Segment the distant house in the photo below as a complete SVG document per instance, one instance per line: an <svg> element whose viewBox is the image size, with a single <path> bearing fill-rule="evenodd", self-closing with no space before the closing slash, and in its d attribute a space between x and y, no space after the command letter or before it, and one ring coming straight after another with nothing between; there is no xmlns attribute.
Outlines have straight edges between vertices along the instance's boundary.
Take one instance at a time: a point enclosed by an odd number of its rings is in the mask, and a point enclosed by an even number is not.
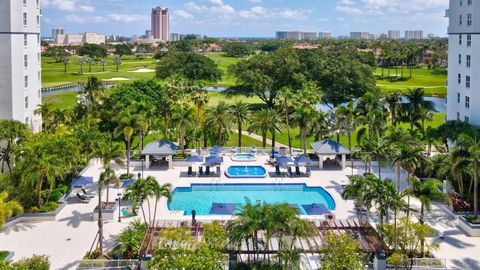
<svg viewBox="0 0 480 270"><path fill-rule="evenodd" d="M318 45L314 45L306 43L301 43L299 44L294 44L292 47L292 48L297 49L316 49L320 47Z"/></svg>

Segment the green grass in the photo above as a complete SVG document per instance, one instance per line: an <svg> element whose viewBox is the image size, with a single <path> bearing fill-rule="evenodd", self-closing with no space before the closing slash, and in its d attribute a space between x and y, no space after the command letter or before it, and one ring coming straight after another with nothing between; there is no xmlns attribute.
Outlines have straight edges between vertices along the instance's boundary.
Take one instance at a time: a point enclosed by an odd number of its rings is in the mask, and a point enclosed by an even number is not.
<svg viewBox="0 0 480 270"><path fill-rule="evenodd" d="M409 69L404 69L404 78L401 78L401 69L398 69L398 76L396 76L396 69L390 69L390 80L388 77L388 70L384 68L384 78L381 78L382 72L381 68L376 68L374 75L378 77L377 84L383 92L389 92L397 90L405 92L410 88L423 87L427 96L436 96L445 97L447 93L446 85L447 75L443 74L435 73L428 69L424 68L416 68L412 70L412 78L409 78Z"/></svg>
<svg viewBox="0 0 480 270"><path fill-rule="evenodd" d="M66 109L72 109L77 101L77 93L75 92L65 92L67 93L62 93L54 94L42 97L42 102L51 104L53 108Z"/></svg>
<svg viewBox="0 0 480 270"><path fill-rule="evenodd" d="M119 68L119 72L116 72L116 67L113 63L113 56L107 57L107 64L104 72L101 64L96 63L92 65L92 72L89 72L89 66L85 64L83 67L83 75L80 75L80 65L78 65L78 57L75 56L70 58L70 63L67 67L67 75L64 71L64 65L61 63L56 63L54 58L46 57L42 57L42 87L49 87L61 85L77 83L85 81L88 77L93 76L103 80L108 80L114 78L125 78L130 80L149 79L155 76L154 72L143 73L131 72L140 69L148 69L155 70L155 59L151 58L146 58L140 59L133 56L126 56L122 57L122 63Z"/></svg>
<svg viewBox="0 0 480 270"><path fill-rule="evenodd" d="M235 77L230 75L228 75L228 67L239 62L242 59L240 58L229 57L225 54L220 52L216 53L213 53L206 55L215 62L223 73L221 81L216 83L215 85L222 86L226 86L226 87L235 85Z"/></svg>

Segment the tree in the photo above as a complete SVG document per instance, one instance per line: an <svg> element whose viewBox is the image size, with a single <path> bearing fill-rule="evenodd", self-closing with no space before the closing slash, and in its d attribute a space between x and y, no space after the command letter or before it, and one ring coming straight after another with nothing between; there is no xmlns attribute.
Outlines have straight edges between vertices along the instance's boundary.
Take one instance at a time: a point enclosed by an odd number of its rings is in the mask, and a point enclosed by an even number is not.
<svg viewBox="0 0 480 270"><path fill-rule="evenodd" d="M305 156L307 153L307 148L308 130L310 122L314 118L315 114L316 111L311 108L307 107L298 107L296 109L292 115L293 122L295 123L300 130L300 144L304 151Z"/></svg>
<svg viewBox="0 0 480 270"><path fill-rule="evenodd" d="M433 102L425 100L424 95L424 90L421 88L416 88L414 89L409 89L407 94L405 96L408 102L403 105L404 117L408 122L410 124L410 128L413 129L414 125L418 127L418 121L421 121L421 126L418 128L421 128L423 133L425 119L424 112L428 113L435 110L435 106Z"/></svg>
<svg viewBox="0 0 480 270"><path fill-rule="evenodd" d="M62 62L62 58L63 60L66 56L67 57L71 55L62 47L52 46L53 47L48 47L45 53L44 52L44 56L49 57L53 57L57 63Z"/></svg>
<svg viewBox="0 0 480 270"><path fill-rule="evenodd" d="M115 46L115 54L121 57L125 55L132 55L132 51L131 47L127 44L118 44L116 45Z"/></svg>
<svg viewBox="0 0 480 270"><path fill-rule="evenodd" d="M5 144L0 147L0 159L1 161L0 168L2 174L7 168L10 174L13 168L14 153L18 146L21 141L27 138L31 135L31 132L27 125L18 121L14 120L5 120L1 119L0 122L0 141L5 141Z"/></svg>
<svg viewBox="0 0 480 270"><path fill-rule="evenodd" d="M249 133L260 132L262 137L262 146L266 148L267 139L267 135L269 131L272 135L272 147L275 147L275 136L276 132L281 132L282 123L281 114L277 111L273 109L264 109L257 112L252 116L248 130Z"/></svg>
<svg viewBox="0 0 480 270"><path fill-rule="evenodd" d="M168 183L167 184L159 185L157 181L154 177L149 176L146 180L147 181L147 185L151 188L152 192L151 192L155 198L155 203L153 220L150 222L155 222L157 211L157 207L159 202L162 197L165 197L167 200L172 201L172 185Z"/></svg>
<svg viewBox="0 0 480 270"><path fill-rule="evenodd" d="M139 180L133 182L133 184L129 185L126 190L123 196L123 200L128 200L132 202L132 214L136 216L136 209L137 205L139 205L142 211L142 213L145 224L149 224L148 223L143 205L144 202L148 197L149 196L146 190L147 188L146 186L147 182L142 180L143 179L137 179Z"/></svg>
<svg viewBox="0 0 480 270"><path fill-rule="evenodd" d="M83 75L83 66L86 62L84 58L80 57L78 59L78 63L80 66L80 75Z"/></svg>
<svg viewBox="0 0 480 270"><path fill-rule="evenodd" d="M393 144L393 148L389 155L391 162L395 165L397 176L397 189L400 190L401 188L400 183L401 185L401 169L403 166L407 168L408 176L413 173L422 158L423 149L419 147L413 147L401 141L399 141Z"/></svg>
<svg viewBox="0 0 480 270"><path fill-rule="evenodd" d="M387 103L389 113L390 115L391 124L395 126L396 125L398 124L399 117L401 113L402 105L402 96L400 92L399 91L395 91L387 94L386 93L385 100L386 105Z"/></svg>
<svg viewBox="0 0 480 270"><path fill-rule="evenodd" d="M231 57L235 57L239 58L248 56L252 54L252 50L249 45L249 44L242 42L228 42L223 45L222 50L224 52L229 56Z"/></svg>
<svg viewBox="0 0 480 270"><path fill-rule="evenodd" d="M86 44L78 47L77 50L79 56L87 56L96 59L103 58L107 56L107 49L104 47L100 45L94 44Z"/></svg>
<svg viewBox="0 0 480 270"><path fill-rule="evenodd" d="M20 204L20 203L14 200L8 200L9 196L10 195L6 192L1 192L0 195L0 229L2 229L4 224L6 220L10 219L12 216L22 214L23 212L23 208Z"/></svg>
<svg viewBox="0 0 480 270"><path fill-rule="evenodd" d="M90 57L88 57L85 59L85 63L88 64L89 68L89 71L91 74L92 70L92 64L94 63L94 59Z"/></svg>
<svg viewBox="0 0 480 270"><path fill-rule="evenodd" d="M250 120L250 110L249 105L245 103L242 101L236 101L230 108L230 114L232 115L232 119L235 124L237 124L238 136L238 146L242 148L242 138L243 124L248 123L246 122Z"/></svg>
<svg viewBox="0 0 480 270"><path fill-rule="evenodd" d="M120 65L122 64L121 57L119 56L115 56L113 62L116 67L116 70L118 73Z"/></svg>
<svg viewBox="0 0 480 270"><path fill-rule="evenodd" d="M223 101L220 101L217 105L207 108L206 113L207 116L206 123L208 125L217 131L217 145L222 147L223 141L223 136L225 131L228 132L228 128L230 124L231 120L231 115L229 110L229 106Z"/></svg>
<svg viewBox="0 0 480 270"><path fill-rule="evenodd" d="M122 231L115 241L115 244L112 249L112 253L120 258L125 259L138 259L138 251L140 247L145 236L146 228L147 230L147 225L136 220L135 219L128 227Z"/></svg>
<svg viewBox="0 0 480 270"><path fill-rule="evenodd" d="M93 113L100 100L100 96L104 91L104 89L101 82L98 78L94 77L89 77L83 88L83 92L85 93L86 101L87 112L89 113Z"/></svg>
<svg viewBox="0 0 480 270"><path fill-rule="evenodd" d="M290 114L290 110L293 104L292 102L293 96L293 94L290 88L286 87L285 87L281 89L279 93L280 97L280 106L281 110L283 110L284 114L286 127L287 131L288 144L290 153L291 155L292 149L292 141L290 131L290 119L289 121Z"/></svg>
<svg viewBox="0 0 480 270"><path fill-rule="evenodd" d="M214 61L203 55L191 52L169 52L158 61L156 71L156 75L158 79L165 79L174 75L180 75L191 81L204 81L215 82L221 79L222 73Z"/></svg>
<svg viewBox="0 0 480 270"><path fill-rule="evenodd" d="M436 201L443 202L449 202L449 196L441 191L442 183L435 179L429 179L425 181L422 181L412 176L409 180L411 186L406 190L406 193L416 198L420 201L421 205L420 210L420 216L419 220L421 225L424 225L424 220L425 210L430 211L432 202ZM425 237L421 238L420 254L423 257L425 253Z"/></svg>
<svg viewBox="0 0 480 270"><path fill-rule="evenodd" d="M352 149L351 137L352 129L356 128L355 127L354 124L356 120L357 115L357 111L355 109L353 100L346 105L344 106L339 106L337 109L336 115L338 120L345 129L347 133L348 141L348 147L351 152Z"/></svg>
<svg viewBox="0 0 480 270"><path fill-rule="evenodd" d="M70 57L66 56L67 57L63 57L61 61L62 61L62 63L64 66L64 73L67 74L67 67L70 63Z"/></svg>
<svg viewBox="0 0 480 270"><path fill-rule="evenodd" d="M322 263L320 270L359 270L364 269L365 265L363 253L361 252L357 243L352 237L346 234L335 235L332 233L327 233L325 237L325 242L321 252L320 259Z"/></svg>
<svg viewBox="0 0 480 270"><path fill-rule="evenodd" d="M99 64L102 65L102 71L105 72L105 65L107 64L107 60L103 59L101 59L100 61L99 59Z"/></svg>
<svg viewBox="0 0 480 270"><path fill-rule="evenodd" d="M124 110L117 114L114 120L117 125L114 131L115 136L123 138L125 143L127 152L126 154L127 162L126 167L127 165L127 174L131 173L130 172L130 168L131 146L131 140L135 132L138 128L138 120L137 115L132 114L129 110Z"/></svg>
<svg viewBox="0 0 480 270"><path fill-rule="evenodd" d="M180 139L180 148L182 151L182 155L185 156L185 134L187 129L191 128L194 124L194 109L188 104L176 104L173 108L174 113L173 116L173 122L179 131Z"/></svg>

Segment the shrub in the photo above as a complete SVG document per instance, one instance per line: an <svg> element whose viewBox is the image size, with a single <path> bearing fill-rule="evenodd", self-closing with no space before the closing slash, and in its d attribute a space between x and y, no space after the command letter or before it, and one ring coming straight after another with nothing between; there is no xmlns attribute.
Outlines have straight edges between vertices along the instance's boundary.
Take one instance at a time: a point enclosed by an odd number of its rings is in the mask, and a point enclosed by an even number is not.
<svg viewBox="0 0 480 270"><path fill-rule="evenodd" d="M59 190L53 190L50 195L49 201L50 200L52 202L58 202L58 201L63 195L63 193Z"/></svg>
<svg viewBox="0 0 480 270"><path fill-rule="evenodd" d="M39 208L36 206L34 206L30 208L30 213L38 213L39 212Z"/></svg>
<svg viewBox="0 0 480 270"><path fill-rule="evenodd" d="M9 253L8 251L0 251L0 261L2 261L6 259L8 257Z"/></svg>
<svg viewBox="0 0 480 270"><path fill-rule="evenodd" d="M469 223L474 224L480 224L480 216L476 215L478 216L472 215L469 215L465 216L465 218Z"/></svg>
<svg viewBox="0 0 480 270"><path fill-rule="evenodd" d="M66 194L69 188L69 186L63 184L59 184L55 189L55 190L59 191L63 194Z"/></svg>
<svg viewBox="0 0 480 270"><path fill-rule="evenodd" d="M120 175L119 179L124 180L128 179L132 179L134 175L133 173L128 173L130 174L124 174Z"/></svg>
<svg viewBox="0 0 480 270"><path fill-rule="evenodd" d="M50 266L50 263L48 257L43 255L43 256L34 255L33 257L29 258L24 258L12 264L13 268L14 269L45 270L49 270Z"/></svg>
<svg viewBox="0 0 480 270"><path fill-rule="evenodd" d="M451 195L450 194L450 199L452 203L453 210L456 212L466 212L471 211L473 207L472 202L467 199L468 200L464 200L457 196Z"/></svg>
<svg viewBox="0 0 480 270"><path fill-rule="evenodd" d="M58 207L58 203L53 201L51 201L44 205L43 205L39 208L39 212L43 213L50 212L51 212L57 209Z"/></svg>

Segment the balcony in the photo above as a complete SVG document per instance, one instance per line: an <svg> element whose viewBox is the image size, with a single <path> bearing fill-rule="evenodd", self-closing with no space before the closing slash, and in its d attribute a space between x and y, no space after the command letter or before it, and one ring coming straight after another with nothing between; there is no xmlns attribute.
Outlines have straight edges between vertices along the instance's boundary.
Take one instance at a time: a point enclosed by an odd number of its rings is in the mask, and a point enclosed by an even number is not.
<svg viewBox="0 0 480 270"><path fill-rule="evenodd" d="M449 16L449 9L447 9L446 8L444 17L448 18Z"/></svg>

